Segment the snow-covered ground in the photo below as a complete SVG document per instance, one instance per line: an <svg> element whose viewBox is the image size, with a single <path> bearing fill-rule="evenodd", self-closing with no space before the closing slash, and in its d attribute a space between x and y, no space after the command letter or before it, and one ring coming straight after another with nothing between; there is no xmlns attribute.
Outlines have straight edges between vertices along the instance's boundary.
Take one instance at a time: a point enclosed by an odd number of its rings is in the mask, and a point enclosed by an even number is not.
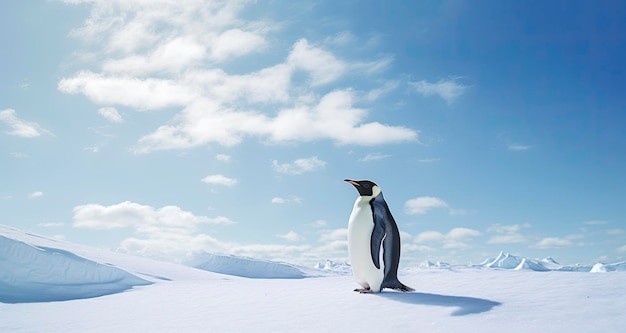
<svg viewBox="0 0 626 333"><path fill-rule="evenodd" d="M230 332L234 331L283 332L357 331L372 332L622 332L626 324L626 275L623 263L597 265L591 269L562 266L550 258L538 260L502 254L477 266L458 266L426 262L420 267L403 267L400 272L400 280L418 291L411 293L384 292L379 294L360 294L352 291L356 286L345 265L322 261L317 269L237 257L204 254L193 264L201 269L100 250L45 238L0 226L0 332ZM211 272L206 269L232 274L228 275Z"/></svg>

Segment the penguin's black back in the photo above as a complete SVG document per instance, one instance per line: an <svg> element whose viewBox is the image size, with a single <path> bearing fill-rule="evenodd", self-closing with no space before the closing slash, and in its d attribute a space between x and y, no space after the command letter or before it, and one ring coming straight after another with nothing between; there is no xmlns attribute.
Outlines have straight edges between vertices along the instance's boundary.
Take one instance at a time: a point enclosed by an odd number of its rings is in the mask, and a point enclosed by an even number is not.
<svg viewBox="0 0 626 333"><path fill-rule="evenodd" d="M404 291L412 291L413 289L401 283L397 277L397 272L399 264L401 246L400 241L400 235L397 225L385 200L381 192L380 194L370 201L374 223L374 229L372 235L372 249L380 249L381 243L384 250L383 256L384 266L384 278L381 288L389 288ZM378 261L379 251L372 251L372 255L375 265ZM375 254L377 258L373 258Z"/></svg>

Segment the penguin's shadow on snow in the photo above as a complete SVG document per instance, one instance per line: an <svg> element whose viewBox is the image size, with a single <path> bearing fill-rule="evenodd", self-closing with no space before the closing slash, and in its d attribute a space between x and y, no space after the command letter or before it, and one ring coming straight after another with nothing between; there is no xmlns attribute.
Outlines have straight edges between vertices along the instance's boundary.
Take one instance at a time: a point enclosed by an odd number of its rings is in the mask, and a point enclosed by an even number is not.
<svg viewBox="0 0 626 333"><path fill-rule="evenodd" d="M476 314L490 311L493 307L501 305L503 303L477 298L458 296L452 296L426 293L414 292L401 293L399 292L382 292L378 294L382 297L405 303L421 305L429 305L449 307L454 307L458 308L450 315L455 316L460 316L472 314Z"/></svg>

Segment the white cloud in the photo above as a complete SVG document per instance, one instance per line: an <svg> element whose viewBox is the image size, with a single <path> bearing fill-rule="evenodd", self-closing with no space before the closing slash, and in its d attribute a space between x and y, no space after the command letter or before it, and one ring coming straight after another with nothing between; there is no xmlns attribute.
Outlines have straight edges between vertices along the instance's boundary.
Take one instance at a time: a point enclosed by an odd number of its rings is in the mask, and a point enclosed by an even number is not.
<svg viewBox="0 0 626 333"><path fill-rule="evenodd" d="M112 107L103 107L98 110L99 114L103 117L109 121L116 123L120 123L124 121L122 117L116 109Z"/></svg>
<svg viewBox="0 0 626 333"><path fill-rule="evenodd" d="M175 73L188 66L202 59L206 49L201 45L192 37L178 37L170 40L165 40L152 51L149 55L143 56L134 55L124 58L116 60L110 60L104 63L103 67L104 71L112 73L128 73L138 75L168 71Z"/></svg>
<svg viewBox="0 0 626 333"><path fill-rule="evenodd" d="M126 76L118 77L95 73L88 71L82 71L70 78L62 79L58 84L58 89L62 92L72 94L83 94L96 103L101 104L117 104L132 107L141 110L150 110L168 107L183 106L193 101L195 94L190 88L174 80L159 78L134 78Z"/></svg>
<svg viewBox="0 0 626 333"><path fill-rule="evenodd" d="M450 105L470 87L457 82L460 78L452 78L450 79L442 79L435 83L431 83L425 80L409 83L414 86L417 92L425 96L437 95L444 99Z"/></svg>
<svg viewBox="0 0 626 333"><path fill-rule="evenodd" d="M436 251L436 249L430 246L415 244L403 244L401 249L402 253L407 252L432 252Z"/></svg>
<svg viewBox="0 0 626 333"><path fill-rule="evenodd" d="M622 252L622 253L626 252L626 245L624 245L622 246L618 248L617 247L617 252Z"/></svg>
<svg viewBox="0 0 626 333"><path fill-rule="evenodd" d="M220 34L213 42L213 46L211 50L211 57L216 60L221 61L228 59L230 57L239 56L259 50L265 46L266 42L259 32L251 32L238 29L230 29Z"/></svg>
<svg viewBox="0 0 626 333"><path fill-rule="evenodd" d="M452 229L446 234L436 231L426 231L421 233L414 237L413 241L418 244L429 243L433 243L442 244L445 249L464 249L472 246L466 243L483 234L478 231L473 229L459 227Z"/></svg>
<svg viewBox="0 0 626 333"><path fill-rule="evenodd" d="M455 228L450 231L446 236L446 239L457 240L462 240L477 237L481 235L479 231L467 228L466 228L458 227L460 228Z"/></svg>
<svg viewBox="0 0 626 333"><path fill-rule="evenodd" d="M30 199L35 198L40 197L44 195L44 193L40 191L38 191L31 193L29 196Z"/></svg>
<svg viewBox="0 0 626 333"><path fill-rule="evenodd" d="M214 224L227 225L236 223L225 217L219 216L214 218L210 218L205 216L197 216L176 206L166 206L156 209L150 206L140 204L128 201L117 204L106 206L98 204L91 204L81 205L74 207L74 227L97 229L111 229L128 227L133 228L139 233L149 235L164 232L172 232L178 234L190 234L201 224Z"/></svg>
<svg viewBox="0 0 626 333"><path fill-rule="evenodd" d="M305 39L297 40L285 53L282 62L271 64L262 63L264 67L250 69L242 73L232 74L216 66L222 61L235 61L245 55L265 50L269 39L264 36L281 24L248 21L238 17L246 2L187 2L151 1L145 2L99 1L91 3L91 16L80 29L74 30L73 35L82 38L96 49L90 51L95 61L101 62L102 72L83 70L59 81L58 90L70 94L81 94L100 105L120 105L142 110L151 110L172 107L183 108L172 120L140 138L132 150L137 154L166 149L185 149L212 143L228 146L239 144L246 136L256 137L269 143L285 143L329 139L339 144L374 145L412 141L417 141L417 132L401 126L392 126L373 121L366 122L367 111L355 106L361 101L375 98L396 86L388 82L378 91L372 91L367 98L354 96L359 89L348 88L332 91L321 87L336 81L348 73L374 75L384 71L394 58L388 57L373 61L347 61ZM350 39L349 33L342 33L335 41Z"/></svg>
<svg viewBox="0 0 626 333"><path fill-rule="evenodd" d="M424 214L433 208L446 207L449 205L439 198L433 197L423 196L425 197L419 197L412 199L408 200L405 204L405 212L408 214Z"/></svg>
<svg viewBox="0 0 626 333"><path fill-rule="evenodd" d="M216 175L211 175L207 176L201 180L203 182L209 184L215 185L232 186L236 185L239 181L236 179L230 178L220 174L214 174Z"/></svg>
<svg viewBox="0 0 626 333"><path fill-rule="evenodd" d="M504 244L523 243L527 241L525 237L520 234L513 233L509 234L497 235L490 238L487 243L490 244Z"/></svg>
<svg viewBox="0 0 626 333"><path fill-rule="evenodd" d="M292 196L288 198L276 197L272 198L271 203L274 204L282 204L295 203L300 204L302 203L302 199L296 196Z"/></svg>
<svg viewBox="0 0 626 333"><path fill-rule="evenodd" d="M384 159L391 157L391 155L378 153L372 153L374 154L369 154L358 160L361 162L366 162L379 160Z"/></svg>
<svg viewBox="0 0 626 333"><path fill-rule="evenodd" d="M506 225L495 224L491 225L488 229L487 231L489 232L502 233L514 233L519 231L524 228L530 228L531 226L530 224L526 223L522 224Z"/></svg>
<svg viewBox="0 0 626 333"><path fill-rule="evenodd" d="M74 207L74 227L104 230L119 228L133 228L135 236L127 238L122 241L118 250L159 259L176 261L180 262L200 251L219 253L227 253L266 259L282 260L298 258L311 253L312 249L310 245L305 245L243 244L221 241L207 234L198 232L201 225L228 225L236 223L226 217L220 216L213 218L205 216L198 216L174 206L166 206L158 209L148 206L127 201L118 204L107 206L91 204ZM291 240L296 239L296 235L288 233L284 236Z"/></svg>
<svg viewBox="0 0 626 333"><path fill-rule="evenodd" d="M7 134L21 137L28 138L37 137L46 134L53 135L49 130L43 129L40 125L36 123L23 120L17 117L16 111L12 109L6 109L1 111L0 112L0 121L2 122L11 129Z"/></svg>
<svg viewBox="0 0 626 333"><path fill-rule="evenodd" d="M424 231L419 234L414 238L414 242L419 243L436 242L441 241L445 239L445 235L440 232L434 231Z"/></svg>
<svg viewBox="0 0 626 333"><path fill-rule="evenodd" d="M490 233L494 233L499 234L491 237L487 242L489 244L505 244L524 243L527 241L526 237L519 233L522 229L531 227L531 225L527 223L522 224L504 225L494 224L490 226L486 231Z"/></svg>
<svg viewBox="0 0 626 333"><path fill-rule="evenodd" d="M348 243L347 239L348 229L346 228L339 228L341 229L328 230L324 230L321 235L319 241L321 244L320 246L314 249L314 253L318 258L319 261L320 255L322 255L326 258L331 255L338 255L345 259L347 253L348 247Z"/></svg>
<svg viewBox="0 0 626 333"><path fill-rule="evenodd" d="M574 245L574 244L571 240L562 238L554 237L546 237L548 238L544 238L534 245L533 247L541 249L555 248L570 247Z"/></svg>
<svg viewBox="0 0 626 333"><path fill-rule="evenodd" d="M324 241L347 240L348 230L347 228L338 228L340 229L329 230L325 231L320 237L320 241Z"/></svg>
<svg viewBox="0 0 626 333"><path fill-rule="evenodd" d="M508 145L508 150L517 151L523 151L528 150L532 147L529 145L523 145L515 144L512 144Z"/></svg>
<svg viewBox="0 0 626 333"><path fill-rule="evenodd" d="M626 231L623 229L609 229L611 230L607 230L607 234L610 235L621 235L626 233Z"/></svg>
<svg viewBox="0 0 626 333"><path fill-rule="evenodd" d="M272 204L283 204L288 202L288 200L280 197L273 197L271 201Z"/></svg>
<svg viewBox="0 0 626 333"><path fill-rule="evenodd" d="M303 173L308 172L314 171L323 168L328 163L320 159L316 156L312 156L314 157L297 159L290 163L285 163L281 164L276 160L272 160L272 166L276 172L281 173L292 175L298 175Z"/></svg>
<svg viewBox="0 0 626 333"><path fill-rule="evenodd" d="M302 240L303 239L300 235L293 231L289 231L289 232L283 235L277 235L277 237L282 238L290 242L297 242Z"/></svg>
<svg viewBox="0 0 626 333"><path fill-rule="evenodd" d="M340 77L346 70L346 64L339 60L332 54L322 49L310 45L306 39L300 39L294 44L286 62L296 69L302 69L310 74L313 86L330 83Z"/></svg>
<svg viewBox="0 0 626 333"><path fill-rule="evenodd" d="M214 157L219 161L225 162L229 162L231 160L231 156L230 155L222 154L218 154Z"/></svg>
<svg viewBox="0 0 626 333"><path fill-rule="evenodd" d="M281 110L275 118L269 124L270 133L269 134L271 142L311 141L316 139L329 138L340 144L371 145L409 141L416 141L417 133L407 128L384 125L376 122L361 124L366 114L365 110L353 107L355 97L353 92L348 90L337 90L324 95L314 107L302 106Z"/></svg>

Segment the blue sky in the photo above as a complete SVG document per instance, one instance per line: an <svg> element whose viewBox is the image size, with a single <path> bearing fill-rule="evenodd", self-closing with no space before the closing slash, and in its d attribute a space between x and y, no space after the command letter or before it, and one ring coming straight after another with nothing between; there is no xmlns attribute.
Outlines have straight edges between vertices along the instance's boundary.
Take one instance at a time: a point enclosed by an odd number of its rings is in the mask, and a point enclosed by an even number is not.
<svg viewBox="0 0 626 333"><path fill-rule="evenodd" d="M0 223L73 242L181 262L197 251L228 253L308 264L324 259L347 260L346 227L357 192L342 179L371 179L380 185L402 232L403 259L407 264L427 260L455 263L477 262L503 251L531 257L552 256L565 264L626 260L626 93L626 40L625 5L618 1L498 2L423 1L414 3L292 1L87 1L10 1L0 5L0 70Z"/></svg>

